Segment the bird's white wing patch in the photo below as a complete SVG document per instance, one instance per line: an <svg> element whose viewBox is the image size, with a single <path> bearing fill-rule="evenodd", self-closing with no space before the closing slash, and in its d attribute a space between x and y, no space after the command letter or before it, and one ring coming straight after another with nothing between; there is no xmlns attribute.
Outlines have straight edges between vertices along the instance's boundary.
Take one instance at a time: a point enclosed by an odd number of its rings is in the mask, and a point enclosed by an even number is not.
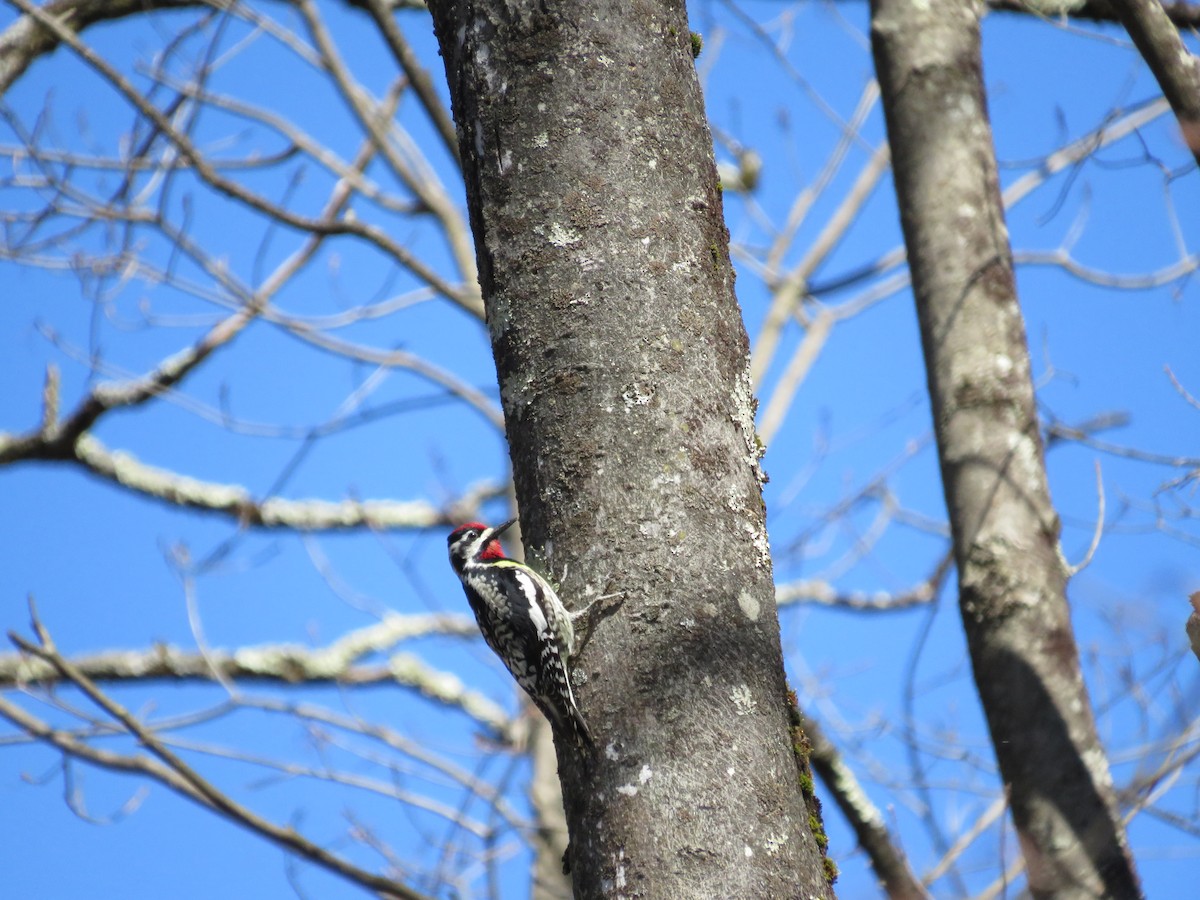
<svg viewBox="0 0 1200 900"><path fill-rule="evenodd" d="M523 571L518 571L515 576L521 590L528 602L530 618L536 628L539 635L543 635L550 629L543 610L537 598L538 590L533 578Z"/></svg>

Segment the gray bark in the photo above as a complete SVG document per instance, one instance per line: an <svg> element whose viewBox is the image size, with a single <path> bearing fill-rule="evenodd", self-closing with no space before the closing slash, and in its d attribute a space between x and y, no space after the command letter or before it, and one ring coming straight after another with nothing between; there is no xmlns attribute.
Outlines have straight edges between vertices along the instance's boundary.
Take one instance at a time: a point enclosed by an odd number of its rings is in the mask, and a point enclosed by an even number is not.
<svg viewBox="0 0 1200 900"><path fill-rule="evenodd" d="M602 750L591 764L558 746L577 895L690 898L827 896L831 894L810 825L791 744L748 370L747 340L735 300L715 165L681 2L558 4L442 1L430 3L453 100L482 287L499 379L524 534L533 561L562 582L564 600L575 609L599 595L620 592L622 605L599 616L575 663L579 703Z"/></svg>
<svg viewBox="0 0 1200 900"><path fill-rule="evenodd" d="M961 607L974 673L1027 867L1030 889L1036 897L1137 897L1139 889L1083 680L1065 596L1068 573L1059 548L1059 521L1050 499L1035 409L1023 321L1017 300L982 80L978 18L982 8L950 0L872 0L872 37L893 159L893 169L923 343L946 501L953 532Z"/></svg>

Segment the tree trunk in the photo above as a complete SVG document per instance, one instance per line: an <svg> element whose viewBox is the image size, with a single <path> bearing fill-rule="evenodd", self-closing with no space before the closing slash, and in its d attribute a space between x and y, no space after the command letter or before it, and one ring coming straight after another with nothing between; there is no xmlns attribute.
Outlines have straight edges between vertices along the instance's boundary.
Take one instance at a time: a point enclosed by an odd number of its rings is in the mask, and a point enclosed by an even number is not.
<svg viewBox="0 0 1200 900"><path fill-rule="evenodd" d="M961 609L976 681L1004 779L1033 894L1039 897L1136 897L1140 892L1082 678L1065 595L1068 572L1059 547L1059 521L1049 498L1022 316L1018 305L982 82L978 8L952 0L872 0L872 39L892 151L894 175L922 337L944 487L955 546Z"/></svg>
<svg viewBox="0 0 1200 900"><path fill-rule="evenodd" d="M556 752L548 723L539 722L532 734L530 748L532 767L530 798L539 832L531 842L534 852L531 900L564 900L572 895L570 878L563 872L562 859L567 850L567 829L561 789L556 770Z"/></svg>
<svg viewBox="0 0 1200 900"><path fill-rule="evenodd" d="M558 745L577 897L781 897L830 895L791 744L749 377L747 340L737 307L715 168L682 2L560 4L438 1L430 3L453 100L471 217L526 543L533 561L562 583L563 599L576 610L598 595L619 594L589 632L574 666L580 704L601 749L590 763L564 744Z"/></svg>

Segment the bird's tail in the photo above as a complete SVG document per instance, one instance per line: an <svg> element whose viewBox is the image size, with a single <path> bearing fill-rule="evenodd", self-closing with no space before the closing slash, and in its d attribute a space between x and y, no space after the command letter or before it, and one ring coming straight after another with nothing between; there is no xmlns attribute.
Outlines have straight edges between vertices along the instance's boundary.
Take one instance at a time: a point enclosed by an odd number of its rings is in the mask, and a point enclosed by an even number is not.
<svg viewBox="0 0 1200 900"><path fill-rule="evenodd" d="M557 704L539 702L538 704L549 721L556 736L568 743L572 743L592 758L596 755L598 748L582 714L573 702Z"/></svg>
<svg viewBox="0 0 1200 900"><path fill-rule="evenodd" d="M570 705L570 724L576 744L587 752L589 756L595 757L598 749L584 718L576 706Z"/></svg>

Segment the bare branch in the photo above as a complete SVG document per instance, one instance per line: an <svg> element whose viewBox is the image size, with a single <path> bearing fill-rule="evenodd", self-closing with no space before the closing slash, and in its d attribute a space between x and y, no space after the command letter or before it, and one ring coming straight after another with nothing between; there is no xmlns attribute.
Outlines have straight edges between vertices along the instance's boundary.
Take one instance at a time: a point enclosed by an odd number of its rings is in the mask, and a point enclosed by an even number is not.
<svg viewBox="0 0 1200 900"><path fill-rule="evenodd" d="M195 83L179 84L163 75L158 80L190 98L244 119L261 124L277 133L288 142L288 150L265 158L253 157L243 165L261 167L266 161L280 162L302 151L340 179L347 181L357 194L390 211L407 214L417 211L419 204L410 199L402 200L388 193L378 184L366 176L363 170L345 162L339 155L294 123L276 112L239 99L205 90ZM380 105L381 121L386 122L393 114L405 81L401 78ZM50 161L76 162L75 157L60 161L63 154L36 148L23 148L21 152L29 153L35 149L41 158ZM113 160L113 167L132 168L146 167L145 162ZM231 168L231 161L223 159L210 161L215 168ZM102 160L85 158L78 161L98 167ZM377 151L372 134L365 141L372 149L372 154ZM183 160L172 160L173 167L191 167ZM8 151L15 156L17 151Z"/></svg>
<svg viewBox="0 0 1200 900"><path fill-rule="evenodd" d="M458 164L459 158L457 135L453 121L437 94L431 78L414 53L396 22L393 13L394 6L379 0L365 0L365 6L387 43L395 60L404 72L433 123L446 149Z"/></svg>
<svg viewBox="0 0 1200 900"><path fill-rule="evenodd" d="M1166 365L1165 370L1172 384L1176 390L1185 401L1196 410L1200 411L1200 400L1189 392L1179 380L1170 367Z"/></svg>
<svg viewBox="0 0 1200 900"><path fill-rule="evenodd" d="M273 203L225 177L215 169L187 136L173 125L169 119L143 95L134 88L125 77L81 40L61 22L27 0L8 0L50 31L104 78L146 119L168 138L178 151L193 167L197 175L212 188L262 214L298 230L324 235L349 235L365 239L441 294L476 316L482 316L482 304L474 287L451 285L410 251L393 241L383 229L346 215L333 221L305 216Z"/></svg>
<svg viewBox="0 0 1200 900"><path fill-rule="evenodd" d="M298 703L267 697L241 695L231 702L242 708L254 709L290 717L310 723L319 723L368 738L435 770L496 808L505 819L514 822L520 820L519 814L509 806L502 792L489 783L462 768L423 744L407 738L395 730L360 717L347 715L310 703ZM510 722L503 734L504 743L517 744L515 724Z"/></svg>
<svg viewBox="0 0 1200 900"><path fill-rule="evenodd" d="M827 308L821 308L809 320L802 340L792 356L783 375L779 380L767 404L759 426L760 439L768 446L782 424L787 413L792 409L794 396L830 337L836 318L835 314Z"/></svg>
<svg viewBox="0 0 1200 900"><path fill-rule="evenodd" d="M500 495L504 489L492 483L478 484L461 497L439 507L427 501L345 500L336 502L317 499L290 499L275 496L258 500L242 485L206 482L142 462L128 452L108 450L96 437L85 435L76 440L67 457L60 456L55 441L42 441L37 434L16 438L0 433L0 464L35 460L79 463L91 473L152 498L183 507L231 516L243 527L296 530L306 532L369 528L375 530L425 529L455 524L470 516L485 501Z"/></svg>
<svg viewBox="0 0 1200 900"><path fill-rule="evenodd" d="M165 745L132 714L105 694L83 673L58 653L48 632L37 618L31 604L34 627L40 646L10 632L10 637L19 648L50 664L60 677L72 683L101 709L118 722L162 764L129 756L120 767L125 771L139 771L161 781L191 799L346 879L386 895L413 900L425 900L422 895L392 880L361 869L303 837L291 827L282 827L259 816L208 781ZM116 762L114 753L100 756L90 747L69 739L0 699L0 713L21 727L73 755L104 765Z"/></svg>
<svg viewBox="0 0 1200 900"><path fill-rule="evenodd" d="M222 6L220 0L52 0L42 8L77 34L93 25L139 14L175 9ZM11 86L36 59L57 49L63 41L58 32L40 25L38 18L27 13L0 34L0 96L4 95ZM386 9L395 10L400 9L425 10L424 3L419 0L392 0L381 5ZM364 0L345 0L348 6L365 6Z"/></svg>
<svg viewBox="0 0 1200 900"><path fill-rule="evenodd" d="M1186 144L1200 165L1200 59L1190 52L1159 0L1109 0L1118 16L1160 85L1177 118Z"/></svg>
<svg viewBox="0 0 1200 900"><path fill-rule="evenodd" d="M1090 565L1098 548L1104 531L1105 509L1105 495L1100 463L1097 458L1094 465L1098 502L1097 517L1091 541L1083 559L1078 564L1071 564L1063 557L1063 564L1067 571L1069 577L1073 577Z"/></svg>
<svg viewBox="0 0 1200 900"><path fill-rule="evenodd" d="M1055 421L1049 424L1046 429L1048 439L1074 441L1091 448L1111 455L1174 468L1200 468L1200 457L1192 457L1180 455L1175 456L1137 449L1100 440L1092 436L1092 432L1081 427L1074 427Z"/></svg>
<svg viewBox="0 0 1200 900"><path fill-rule="evenodd" d="M213 650L206 653L186 651L164 644L145 651L112 651L82 656L70 663L74 670L94 681L131 681L164 680L212 682L216 677L230 682L262 682L280 684L334 684L360 686L400 686L410 688L428 700L459 709L498 735L507 733L511 719L501 708L478 692L468 690L457 676L431 668L414 654L396 653L383 665L359 664L363 656L385 652L399 642L418 636L434 634L478 637L476 624L466 617L442 615L403 616L394 613L375 625L354 631L322 649L288 644L251 646L233 650ZM8 655L0 655L0 686L54 682L65 676L61 668L45 656Z"/></svg>
<svg viewBox="0 0 1200 900"><path fill-rule="evenodd" d="M920 900L931 896L909 867L906 856L896 844L886 825L884 817L863 789L857 778L818 723L806 715L803 727L811 745L811 764L851 826L875 873L891 900Z"/></svg>
<svg viewBox="0 0 1200 900"><path fill-rule="evenodd" d="M235 761L273 772L290 779L301 778L334 784L376 794L431 813L480 838L485 838L491 830L481 821L465 815L451 806L432 797L404 789L395 781L369 777L359 772L339 770L326 765L311 766L238 750L225 746L173 736L159 738L169 747L211 757ZM362 760L386 768L395 768L395 762L366 755L341 745L341 750ZM524 823L517 819L511 819L506 824L520 828ZM338 746L336 741L324 738L330 745ZM397 864L397 872L403 868Z"/></svg>
<svg viewBox="0 0 1200 900"><path fill-rule="evenodd" d="M776 602L779 607L797 604L810 604L870 612L892 612L927 605L935 599L953 563L953 553L946 553L929 578L907 591L897 594L885 592L839 592L829 582L813 580L796 581L778 586L776 590Z"/></svg>
<svg viewBox="0 0 1200 900"><path fill-rule="evenodd" d="M43 27L37 18L27 14L16 21L0 35L0 96L4 95L11 86L38 57L54 51L62 41L55 30ZM77 33L94 24L145 12L150 9L172 9L208 5L199 0L53 0L44 6L45 15L53 17Z"/></svg>
<svg viewBox="0 0 1200 900"><path fill-rule="evenodd" d="M299 319L276 313L269 313L263 317L285 326L289 333L300 340L340 356L385 367L405 369L466 402L499 431L503 432L504 424L503 413L487 394L473 387L446 369L432 363L416 354L401 350L384 350L331 337Z"/></svg>
<svg viewBox="0 0 1200 900"><path fill-rule="evenodd" d="M1090 283L1105 287L1128 290L1145 290L1173 283L1185 278L1200 269L1200 253L1191 254L1168 266L1141 274L1133 275L1119 275L1106 272L1083 264L1072 258L1064 248L1052 251L1014 251L1013 256L1014 262L1019 265L1057 266L1073 276Z"/></svg>
<svg viewBox="0 0 1200 900"><path fill-rule="evenodd" d="M969 828L960 829L960 834L943 855L941 860L925 875L923 880L927 884L931 884L947 874L954 862L989 828L1004 815L1008 807L1007 799L1002 793L984 811Z"/></svg>
<svg viewBox="0 0 1200 900"><path fill-rule="evenodd" d="M217 324L197 342L163 361L156 369L137 379L119 383L104 383L91 390L72 414L60 422L49 399L57 396L57 387L48 381L46 410L42 428L20 437L0 433L0 465L24 459L64 460L75 456L75 443L105 413L116 408L137 406L175 386L215 350L232 340L259 313L256 308L247 305Z"/></svg>
<svg viewBox="0 0 1200 900"><path fill-rule="evenodd" d="M1002 199L1006 210L1010 209L1053 176L1078 163L1100 149L1126 137L1163 115L1170 107L1163 98L1137 107L1127 112L1115 111L1107 117L1103 123L1091 132L1048 155L1037 168L1011 183L1003 190Z"/></svg>
<svg viewBox="0 0 1200 900"><path fill-rule="evenodd" d="M473 290L478 278L475 266L474 248L462 217L442 186L432 166L428 165L416 144L406 139L403 148L397 146L397 141L389 139L385 123L376 113L366 90L354 80L319 12L318 6L309 0L296 0L297 7L319 52L322 66L328 72L346 104L354 112L360 123L370 135L394 174L414 193L424 208L437 217L452 251L466 292ZM476 314L482 318L482 297L476 296L473 301ZM392 132L393 138L406 137L397 129ZM380 13L387 18L387 13L381 8Z"/></svg>
<svg viewBox="0 0 1200 900"><path fill-rule="evenodd" d="M1117 8L1120 0L1039 0L987 0L987 6L992 11L1032 15L1043 18L1063 16L1073 19L1100 22L1119 22ZM1182 29L1194 29L1200 26L1200 5L1182 0L1174 0L1174 2L1157 3L1162 9L1167 19L1176 27Z"/></svg>
<svg viewBox="0 0 1200 900"><path fill-rule="evenodd" d="M886 144L881 145L871 156L839 207L801 261L792 271L784 273L778 271L801 223L814 203L837 172L851 145L849 134L843 134L829 160L815 182L799 193L789 213L787 222L773 242L766 256L764 276L772 287L772 301L762 328L754 344L751 366L752 378L758 383L771 363L784 324L808 290L808 280L841 239L886 169L889 158ZM873 81L868 85L850 122L850 128L857 134L878 100L878 85Z"/></svg>

